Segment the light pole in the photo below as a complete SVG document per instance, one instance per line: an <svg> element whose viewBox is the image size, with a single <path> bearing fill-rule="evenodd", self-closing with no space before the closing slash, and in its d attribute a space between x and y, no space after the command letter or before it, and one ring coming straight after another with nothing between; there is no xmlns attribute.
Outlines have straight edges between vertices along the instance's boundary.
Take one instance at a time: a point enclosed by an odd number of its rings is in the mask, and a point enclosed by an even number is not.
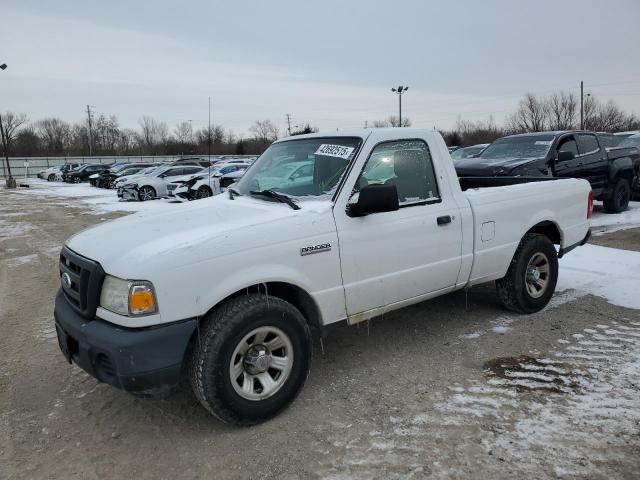
<svg viewBox="0 0 640 480"><path fill-rule="evenodd" d="M0 135L2 143L5 156L6 167L8 173L8 177L6 181L6 188L16 188L16 183L12 176L9 162L7 146L7 140L5 135L3 121L0 113ZM0 65L0 69L4 71L8 66L4 63Z"/></svg>
<svg viewBox="0 0 640 480"><path fill-rule="evenodd" d="M400 86L396 88L392 88L391 91L398 94L399 102L399 112L398 127L402 127L402 94L406 92L407 91L409 87L407 86Z"/></svg>

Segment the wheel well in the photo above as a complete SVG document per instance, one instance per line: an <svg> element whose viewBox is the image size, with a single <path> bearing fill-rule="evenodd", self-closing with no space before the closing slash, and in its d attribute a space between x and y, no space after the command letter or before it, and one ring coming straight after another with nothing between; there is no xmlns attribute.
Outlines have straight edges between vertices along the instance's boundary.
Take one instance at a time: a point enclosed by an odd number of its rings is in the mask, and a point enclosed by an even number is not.
<svg viewBox="0 0 640 480"><path fill-rule="evenodd" d="M630 183L632 183L634 175L634 174L633 170L629 169L624 169L626 170L622 170L617 173L615 178L623 178L627 179Z"/></svg>
<svg viewBox="0 0 640 480"><path fill-rule="evenodd" d="M559 229L556 224L551 221L544 221L537 224L530 229L527 233L534 233L541 234L547 236L554 244L561 245L561 234Z"/></svg>
<svg viewBox="0 0 640 480"><path fill-rule="evenodd" d="M321 317L320 312L313 298L303 289L294 285L284 282L265 282L247 287L232 294L227 297L223 301L242 295L250 293L260 293L279 298L292 304L302 313L310 327L314 329L319 329L321 325Z"/></svg>

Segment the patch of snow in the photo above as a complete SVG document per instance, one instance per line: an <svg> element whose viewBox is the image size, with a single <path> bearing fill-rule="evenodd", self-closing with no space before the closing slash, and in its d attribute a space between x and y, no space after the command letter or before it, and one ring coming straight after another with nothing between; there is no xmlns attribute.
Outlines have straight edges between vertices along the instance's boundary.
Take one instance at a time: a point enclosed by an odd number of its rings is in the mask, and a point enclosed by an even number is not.
<svg viewBox="0 0 640 480"><path fill-rule="evenodd" d="M640 281L640 252L623 250L587 244L574 250L559 260L560 267L557 287L558 291L571 289L582 294L590 294L606 298L610 303L629 308L640 309L640 296L637 292Z"/></svg>
<svg viewBox="0 0 640 480"><path fill-rule="evenodd" d="M628 210L618 214L609 214L604 212L600 204L596 202L592 219L592 232L595 236L627 229L640 228L640 202L630 202Z"/></svg>
<svg viewBox="0 0 640 480"><path fill-rule="evenodd" d="M37 260L37 254L32 254L23 256L11 258L10 257L7 261L7 265L10 267L15 267L30 263L36 260Z"/></svg>

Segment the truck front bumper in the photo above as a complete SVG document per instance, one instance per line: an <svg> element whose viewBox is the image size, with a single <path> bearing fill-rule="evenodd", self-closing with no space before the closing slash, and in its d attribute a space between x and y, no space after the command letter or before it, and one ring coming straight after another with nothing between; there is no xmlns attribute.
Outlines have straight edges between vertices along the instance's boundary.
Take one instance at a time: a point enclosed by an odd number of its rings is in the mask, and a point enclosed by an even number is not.
<svg viewBox="0 0 640 480"><path fill-rule="evenodd" d="M188 343L197 325L197 319L190 319L161 326L136 329L121 327L99 319L87 320L77 313L60 290L56 296L54 315L59 347L67 360L74 363L100 381L134 394L148 396L157 396L167 394L178 384Z"/></svg>

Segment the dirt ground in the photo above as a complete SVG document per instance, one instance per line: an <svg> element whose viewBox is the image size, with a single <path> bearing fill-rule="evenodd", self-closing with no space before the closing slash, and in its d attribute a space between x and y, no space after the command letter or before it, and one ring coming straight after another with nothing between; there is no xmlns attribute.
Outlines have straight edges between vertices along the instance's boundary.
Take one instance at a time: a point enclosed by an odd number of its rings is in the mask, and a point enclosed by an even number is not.
<svg viewBox="0 0 640 480"><path fill-rule="evenodd" d="M324 354L317 343L310 377L298 400L279 417L253 428L237 428L221 424L204 411L189 392L180 392L166 400L139 399L100 383L65 361L57 346L52 315L54 295L58 287L57 256L63 241L78 230L121 214L97 214L66 199L44 198L29 203L19 194L0 192L0 266L0 478L281 478L285 479L340 478L575 478L616 479L639 478L640 462L640 311L615 306L600 297L558 294L547 309L532 316L520 316L503 311L491 286L476 287L467 294L459 292L398 311L357 327L335 326L324 343ZM593 243L640 250L638 229L597 237Z"/></svg>

